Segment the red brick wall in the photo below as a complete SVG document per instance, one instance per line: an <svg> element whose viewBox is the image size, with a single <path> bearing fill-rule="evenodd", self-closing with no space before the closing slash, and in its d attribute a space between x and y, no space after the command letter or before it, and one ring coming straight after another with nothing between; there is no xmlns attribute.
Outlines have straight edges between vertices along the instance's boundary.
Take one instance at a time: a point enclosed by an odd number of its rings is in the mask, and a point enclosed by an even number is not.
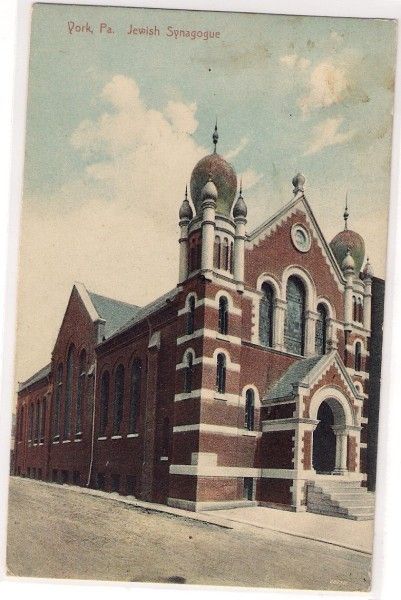
<svg viewBox="0 0 401 600"><path fill-rule="evenodd" d="M258 501L286 505L291 505L292 501L292 494L290 489L292 485L293 481L288 479L272 479L262 479L257 482L257 487L256 498Z"/></svg>

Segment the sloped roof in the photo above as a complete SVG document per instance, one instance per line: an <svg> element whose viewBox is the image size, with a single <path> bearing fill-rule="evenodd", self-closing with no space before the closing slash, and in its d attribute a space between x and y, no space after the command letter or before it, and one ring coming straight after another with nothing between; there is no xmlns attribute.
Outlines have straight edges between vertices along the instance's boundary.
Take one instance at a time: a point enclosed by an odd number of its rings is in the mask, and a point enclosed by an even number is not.
<svg viewBox="0 0 401 600"><path fill-rule="evenodd" d="M106 339L112 335L142 309L135 305L134 305L106 297L92 292L88 292L91 301L100 318L105 319L105 330L104 334Z"/></svg>
<svg viewBox="0 0 401 600"><path fill-rule="evenodd" d="M49 375L51 370L51 365L49 362L49 364L39 370L35 373L28 379L26 381L22 382L19 383L19 391L21 391L26 388L43 379Z"/></svg>
<svg viewBox="0 0 401 600"><path fill-rule="evenodd" d="M293 386L299 384L321 360L326 360L327 357L318 355L310 358L302 359L292 364L271 389L267 394L264 399L267 402L277 399L291 397L293 393Z"/></svg>
<svg viewBox="0 0 401 600"><path fill-rule="evenodd" d="M147 317L151 314L162 308L166 303L174 298L180 290L176 287L171 290L145 306L141 308L139 308L132 318L113 333L116 335L128 329L143 319Z"/></svg>

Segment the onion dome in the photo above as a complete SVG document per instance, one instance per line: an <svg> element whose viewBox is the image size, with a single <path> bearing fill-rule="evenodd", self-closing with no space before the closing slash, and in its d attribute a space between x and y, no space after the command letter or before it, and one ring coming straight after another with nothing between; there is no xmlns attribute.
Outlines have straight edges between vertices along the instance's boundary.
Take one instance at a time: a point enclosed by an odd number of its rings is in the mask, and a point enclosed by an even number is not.
<svg viewBox="0 0 401 600"><path fill-rule="evenodd" d="M306 180L304 176L300 173L299 173L293 177L292 182L292 183L294 187L293 193L296 194L299 192L303 192L304 190L304 185Z"/></svg>
<svg viewBox="0 0 401 600"><path fill-rule="evenodd" d="M355 271L355 262L351 254L351 252L350 248L348 248L346 254L346 255L341 264L341 267L344 272L352 270L353 271Z"/></svg>
<svg viewBox="0 0 401 600"><path fill-rule="evenodd" d="M234 206L233 211L233 217L236 218L243 217L241 218L246 218L247 214L247 207L242 195L242 184L241 182L239 196Z"/></svg>
<svg viewBox="0 0 401 600"><path fill-rule="evenodd" d="M358 274L361 271L365 254L365 244L363 238L356 232L348 229L347 221L349 216L347 198L344 214L344 222L345 220L344 230L337 234L330 243L330 247L339 265L341 266L347 254L348 248L355 264L355 270Z"/></svg>
<svg viewBox="0 0 401 600"><path fill-rule="evenodd" d="M216 125L213 136L213 141L215 148L214 153L206 156L197 163L192 172L190 186L192 200L197 214L201 214L202 194L203 190L209 179L212 180L217 190L217 195L216 212L229 217L232 205L234 201L237 189L237 177L234 168L221 156L216 152L216 148L218 140L217 125Z"/></svg>
<svg viewBox="0 0 401 600"><path fill-rule="evenodd" d="M185 196L185 197L181 205L179 212L179 219L182 220L192 220L193 216L193 211L189 203L188 198L187 190L187 186L186 185Z"/></svg>
<svg viewBox="0 0 401 600"><path fill-rule="evenodd" d="M367 261L365 266L363 270L363 279L367 279L370 278L370 280L373 276L374 275L372 267L369 261L369 258L367 258Z"/></svg>
<svg viewBox="0 0 401 600"><path fill-rule="evenodd" d="M218 192L216 187L214 183L211 178L210 176L209 179L202 189L201 194L201 198L202 202L205 200L209 199L215 201L217 201L218 196Z"/></svg>

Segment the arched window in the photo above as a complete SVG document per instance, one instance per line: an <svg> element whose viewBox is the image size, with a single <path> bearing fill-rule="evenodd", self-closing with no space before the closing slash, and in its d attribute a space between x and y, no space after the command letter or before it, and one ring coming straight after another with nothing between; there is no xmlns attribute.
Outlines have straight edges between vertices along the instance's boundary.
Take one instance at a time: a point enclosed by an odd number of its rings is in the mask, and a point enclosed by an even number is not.
<svg viewBox="0 0 401 600"><path fill-rule="evenodd" d="M231 242L230 247L230 272L233 273L234 265L234 246L233 242Z"/></svg>
<svg viewBox="0 0 401 600"><path fill-rule="evenodd" d="M315 350L317 354L322 355L326 353L327 341L327 312L326 308L323 304L319 304L317 308L318 315L318 319L316 321L315 346Z"/></svg>
<svg viewBox="0 0 401 600"><path fill-rule="evenodd" d="M356 322L358 318L357 311L357 301L355 296L353 296L353 321Z"/></svg>
<svg viewBox="0 0 401 600"><path fill-rule="evenodd" d="M214 245L214 267L215 267L219 269L221 264L221 245L220 238L219 236L215 236Z"/></svg>
<svg viewBox="0 0 401 600"><path fill-rule="evenodd" d="M193 356L191 352L188 352L186 355L185 379L184 388L186 393L190 393L192 391L193 379Z"/></svg>
<svg viewBox="0 0 401 600"><path fill-rule="evenodd" d="M216 384L216 389L218 393L224 394L226 387L226 356L222 353L217 354L217 361Z"/></svg>
<svg viewBox="0 0 401 600"><path fill-rule="evenodd" d="M56 385L54 406L53 421L53 434L55 438L58 438L60 434L60 423L61 401L62 396L63 374L63 365L59 363L57 370Z"/></svg>
<svg viewBox="0 0 401 600"><path fill-rule="evenodd" d="M114 410L113 431L114 435L119 434L123 415L124 386L124 367L120 364L117 368L115 375L114 405Z"/></svg>
<svg viewBox="0 0 401 600"><path fill-rule="evenodd" d="M363 323L363 302L361 298L359 298L358 301L358 321L361 323Z"/></svg>
<svg viewBox="0 0 401 600"><path fill-rule="evenodd" d="M187 315L187 334L189 335L193 333L194 332L195 322L195 298L196 297L192 296L189 298L188 305L189 309Z"/></svg>
<svg viewBox="0 0 401 600"><path fill-rule="evenodd" d="M34 436L34 443L38 444L39 440L39 434L41 415L40 413L41 411L39 399L35 404L35 415Z"/></svg>
<svg viewBox="0 0 401 600"><path fill-rule="evenodd" d="M219 297L219 309L218 326L218 330L220 334L226 335L228 332L228 299L224 296Z"/></svg>
<svg viewBox="0 0 401 600"><path fill-rule="evenodd" d="M82 417L84 401L84 397L86 374L86 351L82 350L80 354L79 361L78 386L77 392L76 415L76 426L75 430L77 435L82 433Z"/></svg>
<svg viewBox="0 0 401 600"><path fill-rule="evenodd" d="M227 272L229 269L229 264L230 266L229 259L229 243L227 238L224 238L223 243L223 267Z"/></svg>
<svg viewBox="0 0 401 600"><path fill-rule="evenodd" d="M29 424L28 441L30 441L31 442L33 437L34 419L34 405L32 402L29 407Z"/></svg>
<svg viewBox="0 0 401 600"><path fill-rule="evenodd" d="M259 338L261 344L268 347L272 347L273 343L273 322L274 300L274 295L272 287L267 283L262 283L262 291L263 295L260 302L259 319Z"/></svg>
<svg viewBox="0 0 401 600"><path fill-rule="evenodd" d="M287 302L287 310L285 324L285 347L289 352L300 355L304 355L304 341L305 319L305 290L301 281L295 277L288 278L286 294Z"/></svg>
<svg viewBox="0 0 401 600"><path fill-rule="evenodd" d="M100 435L105 435L108 422L109 398L110 381L109 372L105 371L102 376L101 382L100 401L100 426L99 431Z"/></svg>
<svg viewBox="0 0 401 600"><path fill-rule="evenodd" d="M40 435L40 442L43 443L44 441L45 434L46 416L46 398L43 398L42 403L41 414Z"/></svg>
<svg viewBox="0 0 401 600"><path fill-rule="evenodd" d="M68 438L70 434L71 409L72 399L73 380L74 360L74 348L72 344L68 351L67 359L66 374L66 389L65 393L64 416L64 438Z"/></svg>
<svg viewBox="0 0 401 600"><path fill-rule="evenodd" d="M136 433L138 428L139 413L140 409L141 391L141 379L142 364L140 359L135 359L132 365L131 374L131 395L130 402L129 425L129 433Z"/></svg>
<svg viewBox="0 0 401 600"><path fill-rule="evenodd" d="M362 353L361 344L362 343L358 342L355 345L355 371L361 371L362 363Z"/></svg>
<svg viewBox="0 0 401 600"><path fill-rule="evenodd" d="M254 391L251 389L246 390L245 413L245 428L250 431L254 431L254 408L255 404L254 399Z"/></svg>

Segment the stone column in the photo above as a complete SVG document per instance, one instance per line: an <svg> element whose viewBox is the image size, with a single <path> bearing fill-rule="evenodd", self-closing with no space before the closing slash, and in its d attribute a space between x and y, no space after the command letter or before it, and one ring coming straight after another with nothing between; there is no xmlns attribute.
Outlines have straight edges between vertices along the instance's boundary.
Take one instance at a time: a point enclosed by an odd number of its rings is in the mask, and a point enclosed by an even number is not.
<svg viewBox="0 0 401 600"><path fill-rule="evenodd" d="M353 283L354 271L346 271L345 274L346 282L344 296L344 315L345 329L349 331L352 330L353 316Z"/></svg>
<svg viewBox="0 0 401 600"><path fill-rule="evenodd" d="M341 428L333 427L334 432L336 436L336 450L335 465L334 474L341 475L347 473L347 448L348 438L346 429L342 427Z"/></svg>
<svg viewBox="0 0 401 600"><path fill-rule="evenodd" d="M310 357L316 354L315 346L316 328L316 322L319 316L318 313L311 310L307 310L305 317L305 346L304 351L306 357Z"/></svg>
<svg viewBox="0 0 401 600"><path fill-rule="evenodd" d="M234 250L234 278L237 284L237 289L242 291L244 288L244 263L245 241L245 227L247 222L245 217L239 216L235 218L235 227Z"/></svg>
<svg viewBox="0 0 401 600"><path fill-rule="evenodd" d="M179 283L185 281L188 275L188 229L189 219L182 219L179 223L181 236L180 234L179 245L180 250L179 253Z"/></svg>
<svg viewBox="0 0 401 600"><path fill-rule="evenodd" d="M371 327L371 309L372 287L372 281L370 277L366 277L364 281L365 285L364 295L363 318L363 322L364 328L370 331Z"/></svg>
<svg viewBox="0 0 401 600"><path fill-rule="evenodd" d="M202 244L201 265L201 269L205 277L206 278L211 280L213 272L213 255L214 249L215 227L215 214L216 202L210 198L206 198L202 203L202 212L203 216L202 225Z"/></svg>
<svg viewBox="0 0 401 600"><path fill-rule="evenodd" d="M284 332L285 318L287 307L287 302L279 298L275 298L274 304L273 335L273 347L278 350L285 351L284 340Z"/></svg>
<svg viewBox="0 0 401 600"><path fill-rule="evenodd" d="M336 350L338 347L338 342L336 334L336 328L334 319L328 317L327 322L327 351L329 352L332 350Z"/></svg>

